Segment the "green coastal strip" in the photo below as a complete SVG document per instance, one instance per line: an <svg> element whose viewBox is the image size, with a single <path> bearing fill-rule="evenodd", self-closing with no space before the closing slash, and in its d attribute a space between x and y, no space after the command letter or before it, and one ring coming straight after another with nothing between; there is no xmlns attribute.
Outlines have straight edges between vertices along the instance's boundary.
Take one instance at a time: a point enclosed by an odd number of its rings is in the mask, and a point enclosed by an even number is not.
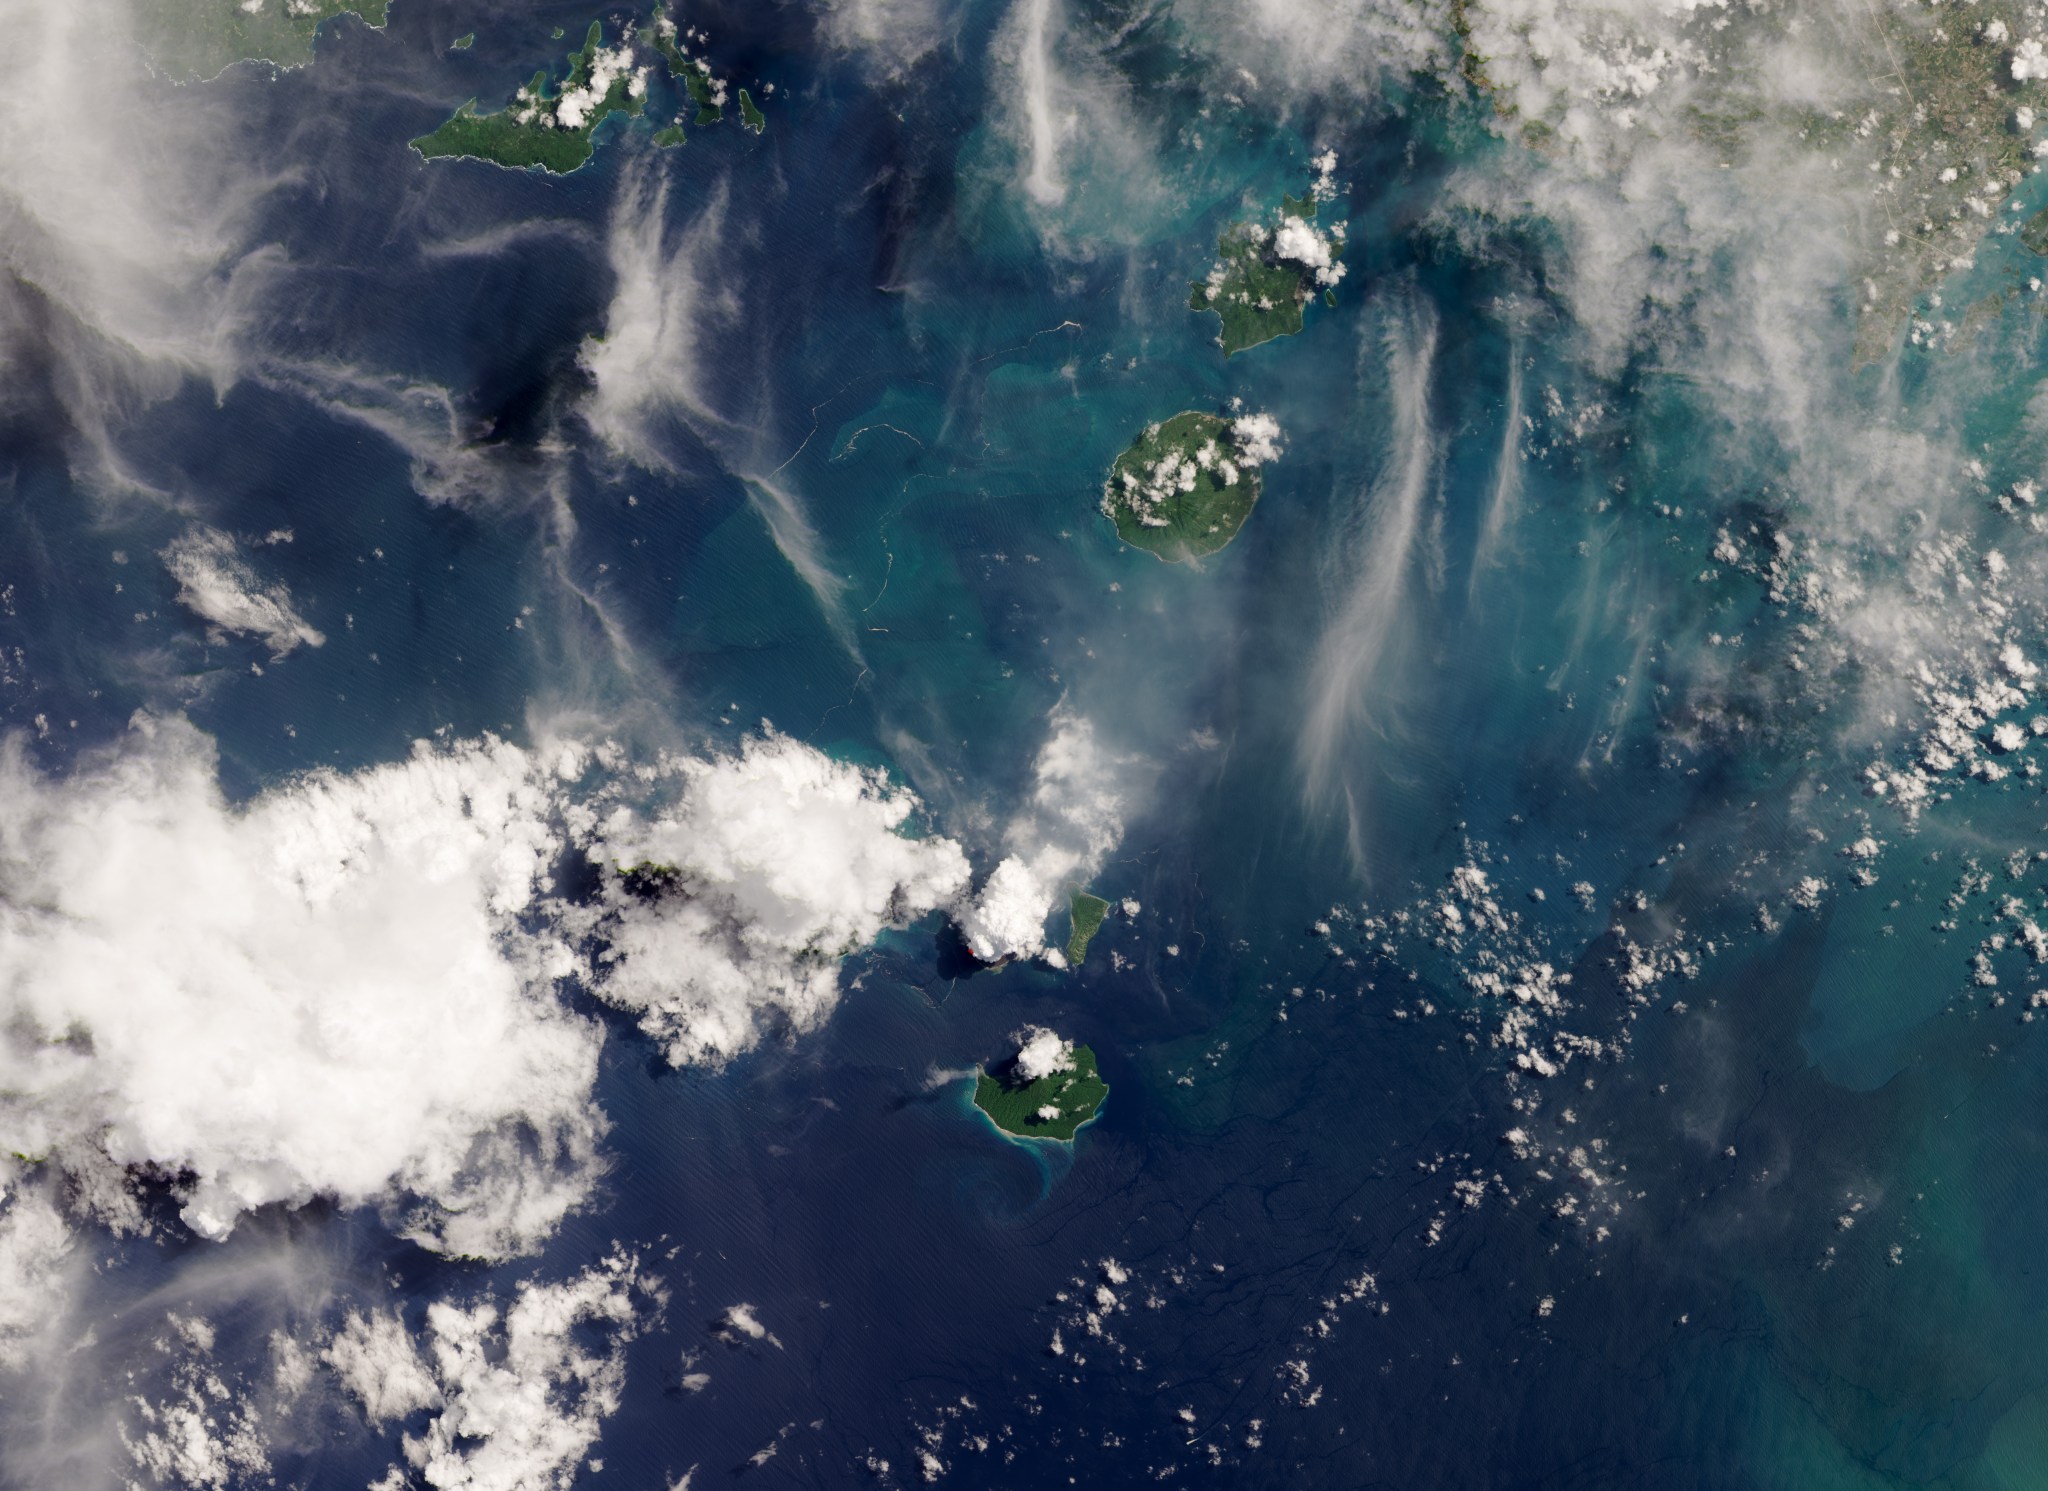
<svg viewBox="0 0 2048 1491"><path fill-rule="evenodd" d="M1073 892L1070 903L1072 930L1066 949L1066 957L1070 968L1082 965L1091 941L1102 925L1109 909L1109 903L1083 890Z"/></svg>
<svg viewBox="0 0 2048 1491"><path fill-rule="evenodd" d="M643 106L645 83L630 65L630 57L604 51L602 21L593 21L581 49L570 56L568 75L558 92L550 89L546 70L537 71L507 109L479 115L472 99L436 131L412 141L413 147L429 159L457 157L478 159L509 168L539 168L558 175L574 171L592 158L594 132L611 114L639 115ZM610 77L601 98L589 98L594 79L602 82L606 74ZM563 105L569 104L570 119L562 119Z"/></svg>
<svg viewBox="0 0 2048 1491"><path fill-rule="evenodd" d="M135 6L136 36L153 68L176 83L210 80L237 63L254 62L287 69L311 63L315 38L321 26L343 15L352 15L375 29L386 23L389 0L259 0L252 9L247 0L143 0Z"/></svg>
<svg viewBox="0 0 2048 1491"><path fill-rule="evenodd" d="M1100 1078L1095 1054L1086 1044L1073 1047L1073 1066L1029 1083L1017 1082L1010 1066L999 1076L984 1070L978 1073L974 1103L1002 1132L1016 1137L1071 1142L1079 1128L1095 1118L1110 1089ZM1057 1109L1057 1117L1040 1116L1047 1109Z"/></svg>

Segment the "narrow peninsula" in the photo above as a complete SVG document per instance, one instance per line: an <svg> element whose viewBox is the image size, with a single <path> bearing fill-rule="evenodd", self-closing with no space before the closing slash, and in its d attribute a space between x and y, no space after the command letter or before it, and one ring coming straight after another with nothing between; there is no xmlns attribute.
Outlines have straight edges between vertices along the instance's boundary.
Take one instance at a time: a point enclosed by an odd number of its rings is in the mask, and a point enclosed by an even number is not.
<svg viewBox="0 0 2048 1491"><path fill-rule="evenodd" d="M1079 1129L1095 1118L1110 1089L1099 1077L1096 1055L1088 1046L1065 1041L1053 1032L1037 1026L1019 1032L1019 1051L1011 1059L977 1075L974 1103L1003 1133L1021 1138L1071 1142Z"/></svg>
<svg viewBox="0 0 2048 1491"><path fill-rule="evenodd" d="M1226 417L1190 410L1148 428L1114 461L1100 507L1124 542L1170 563L1199 559L1223 549L1236 535L1259 498L1261 466L1279 455L1280 430L1274 418L1262 413Z"/></svg>

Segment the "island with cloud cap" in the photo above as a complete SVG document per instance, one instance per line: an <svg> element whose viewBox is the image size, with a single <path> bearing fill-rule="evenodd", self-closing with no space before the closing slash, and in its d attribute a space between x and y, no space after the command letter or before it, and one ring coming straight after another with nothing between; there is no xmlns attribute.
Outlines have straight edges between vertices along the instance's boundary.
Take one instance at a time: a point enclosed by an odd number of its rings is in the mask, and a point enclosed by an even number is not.
<svg viewBox="0 0 2048 1491"><path fill-rule="evenodd" d="M1190 410L1147 428L1113 463L1100 508L1115 525L1121 541L1171 563L1199 559L1219 551L1234 538L1259 498L1261 465L1278 457L1281 431L1271 414L1242 412L1231 418Z"/></svg>
<svg viewBox="0 0 2048 1491"><path fill-rule="evenodd" d="M1089 1047L1064 1040L1050 1029L1030 1025L1015 1035L1020 1047L1008 1061L977 1073L974 1103L999 1130L1012 1137L1071 1142L1078 1130L1096 1117L1110 1090L1100 1077L1095 1053Z"/></svg>

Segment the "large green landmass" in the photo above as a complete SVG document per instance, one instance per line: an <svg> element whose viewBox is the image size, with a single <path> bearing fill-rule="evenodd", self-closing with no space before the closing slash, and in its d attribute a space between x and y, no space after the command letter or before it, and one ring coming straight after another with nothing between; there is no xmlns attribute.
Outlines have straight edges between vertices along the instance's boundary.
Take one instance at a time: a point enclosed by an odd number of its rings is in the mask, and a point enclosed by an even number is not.
<svg viewBox="0 0 2048 1491"><path fill-rule="evenodd" d="M372 27L384 26L390 0L264 0L252 11L243 0L144 0L136 6L137 37L153 68L176 83L209 80L239 62L258 62L292 68L310 63L315 35L323 23L350 13Z"/></svg>
<svg viewBox="0 0 2048 1491"><path fill-rule="evenodd" d="M603 49L603 22L593 22L581 49L569 58L569 73L557 92L552 90L546 70L538 71L505 110L480 115L472 98L436 131L412 142L428 158L468 157L511 168L537 167L562 175L583 166L594 154L596 129L612 114L639 115L646 105L646 69L634 67L628 39L610 51ZM664 63L670 80L687 98L688 106L654 133L653 144L667 149L685 144L685 113L698 126L714 125L724 120L728 88L704 60L686 51L686 33L658 6L641 34ZM767 118L747 90L739 90L738 103L744 127L757 134L765 130ZM593 75L605 90L603 98L581 98L572 123L561 122L561 102L591 88Z"/></svg>
<svg viewBox="0 0 2048 1491"><path fill-rule="evenodd" d="M1218 238L1219 261L1207 279L1192 283L1189 309L1216 313L1222 322L1219 340L1226 357L1269 340L1299 333L1303 328L1303 309L1314 289L1313 273L1300 264L1276 258L1270 250L1272 234L1254 221L1234 223ZM1318 213L1315 198L1283 196L1282 215L1313 221Z"/></svg>
<svg viewBox="0 0 2048 1491"><path fill-rule="evenodd" d="M1762 167L1779 181L1810 171L1819 179L1862 182L1860 209L1841 223L1855 256L1831 270L1858 307L1858 361L1881 362L1922 297L1971 264L1988 235L2007 232L2004 200L2040 167L2036 115L2044 108L2038 73L2017 71L2024 39L2038 39L2039 13L2029 0L1977 0L1966 11L1892 0L1842 8L1826 31L1825 68L1838 85L1821 94L1805 88L1760 87L1756 58L1772 57L1790 78L1812 64L1794 42L1813 22L1799 7L1759 6L1726 11L1686 31L1687 75L1697 82L1671 125L1737 175ZM1573 88L1543 88L1529 95L1488 75L1523 73L1540 47L1521 7L1509 0L1451 0L1463 76L1492 106L1497 130L1545 153L1565 151L1567 137L1588 138L1586 123L1568 117L1587 103ZM1645 121L1622 125L1638 137L1659 138L1664 130ZM1631 107L1635 98L1618 90L1611 107ZM1627 171L1616 161L1601 163L1602 171ZM1807 201L1806 212L1835 210ZM1660 160L1660 175L1678 169ZM1952 300L1946 317L1960 320Z"/></svg>
<svg viewBox="0 0 2048 1491"><path fill-rule="evenodd" d="M1071 895L1070 905L1072 930L1065 954L1070 967L1079 967L1084 960L1090 942L1103 923L1109 909L1109 903L1083 890L1077 890Z"/></svg>
<svg viewBox="0 0 2048 1491"><path fill-rule="evenodd" d="M977 1076L974 1103L1004 1132L1018 1137L1071 1141L1079 1128L1094 1118L1110 1090L1100 1077L1094 1052L1084 1044L1073 1048L1073 1066L1028 1084L1016 1080L1013 1063L996 1076L985 1070ZM1058 1118L1040 1119L1038 1110L1050 1106L1059 1109Z"/></svg>
<svg viewBox="0 0 2048 1491"><path fill-rule="evenodd" d="M436 131L411 142L424 157L469 157L512 168L537 167L563 175L585 164L594 152L593 136L598 126L613 113L637 115L643 107L641 95L633 91L635 75L630 65L618 71L603 96L574 124L559 123L556 110L561 100L586 88L601 57L603 22L593 20L581 49L570 57L568 77L559 91L550 91L546 70L537 71L508 109L477 115L472 99Z"/></svg>
<svg viewBox="0 0 2048 1491"><path fill-rule="evenodd" d="M1237 460L1229 420L1192 410L1149 428L1114 462L1101 506L1123 541L1173 563L1212 555L1227 545L1239 530L1258 499L1261 482L1257 466Z"/></svg>

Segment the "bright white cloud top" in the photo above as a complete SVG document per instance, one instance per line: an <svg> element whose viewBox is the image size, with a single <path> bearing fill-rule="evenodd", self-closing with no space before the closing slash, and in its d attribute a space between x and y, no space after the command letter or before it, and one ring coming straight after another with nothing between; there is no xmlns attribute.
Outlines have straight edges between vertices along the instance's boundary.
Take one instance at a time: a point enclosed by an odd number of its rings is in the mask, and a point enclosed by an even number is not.
<svg viewBox="0 0 2048 1491"><path fill-rule="evenodd" d="M1117 784L1128 764L1100 745L1091 722L1062 707L1053 714L1053 728L1035 763L1033 795L1005 832L1007 853L974 899L959 906L956 919L974 955L990 963L1004 957L1032 957L1046 951L1043 935L1046 918L1068 893L1095 871L1122 836L1124 803Z"/></svg>
<svg viewBox="0 0 2048 1491"><path fill-rule="evenodd" d="M236 810L220 795L211 740L181 720L140 720L128 744L58 783L33 770L16 742L0 754L0 792L11 807L0 827L0 1004L16 1037L0 1050L0 1133L9 1152L53 1159L73 1173L149 1164L192 1176L181 1215L197 1233L221 1238L247 1210L327 1194L351 1204L388 1202L405 1192L425 1204L410 1227L428 1245L491 1256L529 1247L583 1196L601 1123L589 1100L599 1035L546 994L552 950L518 934L513 919L530 906L558 846L525 752L499 742L417 751L411 760L349 776L321 772ZM132 1222L116 1186L100 1195L110 1220Z"/></svg>
<svg viewBox="0 0 2048 1491"><path fill-rule="evenodd" d="M467 1304L436 1302L427 1309L423 1354L395 1317L353 1315L324 1357L374 1424L433 1410L422 1431L403 1437L404 1460L426 1485L455 1491L546 1491L570 1485L619 1400L625 1379L624 1349L660 1310L664 1294L629 1255L618 1252L561 1283L522 1282L509 1307L487 1298ZM408 1486L416 1482L395 1466L379 1485Z"/></svg>
<svg viewBox="0 0 2048 1491"><path fill-rule="evenodd" d="M683 784L679 802L650 820L621 808L604 825L596 855L623 871L646 865L641 891L620 884L611 890L596 988L605 999L641 1015L642 1028L662 1043L673 1063L723 1060L754 1043L771 1020L798 1032L816 1027L837 1001L840 960L880 933L949 903L968 885L969 867L959 846L946 838L906 836L918 800L877 771L842 764L799 742L775 735L749 742L737 757L672 763Z"/></svg>
<svg viewBox="0 0 2048 1491"><path fill-rule="evenodd" d="M102 1221L125 1229L145 1222L126 1177L139 1166L181 1176L182 1219L202 1237L224 1238L248 1211L320 1197L389 1208L410 1235L432 1248L495 1258L535 1248L590 1191L605 1123L591 1096L601 1031L565 1008L556 986L575 977L636 1015L675 1063L725 1060L773 1029L814 1029L838 1000L839 962L885 928L952 902L969 884L967 859L951 840L908 833L917 800L884 777L774 734L712 761L666 756L658 767L583 778L595 759L622 768L623 753L562 748L542 755L499 740L418 746L409 760L346 775L320 771L234 807L220 793L212 741L184 720L139 717L129 739L58 781L33 768L17 738L0 755L0 1012L16 1035L0 1052L0 1141L10 1153L54 1162ZM553 895L553 867L578 849L614 866L667 865L655 889L611 877L594 904L570 905ZM0 1252L44 1270L63 1252L21 1213L0 1230ZM673 803L646 817L619 803L677 786Z"/></svg>
<svg viewBox="0 0 2048 1491"><path fill-rule="evenodd" d="M1027 1082L1039 1081L1057 1071L1073 1069L1074 1061L1074 1043L1063 1039L1055 1032L1045 1027L1027 1026L1015 1035L1020 1045L1015 1060L1015 1075Z"/></svg>

